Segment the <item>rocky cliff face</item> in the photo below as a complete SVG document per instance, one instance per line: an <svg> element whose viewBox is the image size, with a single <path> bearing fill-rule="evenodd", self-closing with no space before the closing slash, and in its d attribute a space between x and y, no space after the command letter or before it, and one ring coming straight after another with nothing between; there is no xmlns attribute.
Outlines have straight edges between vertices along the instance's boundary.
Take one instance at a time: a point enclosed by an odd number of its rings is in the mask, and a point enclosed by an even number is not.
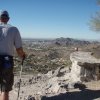
<svg viewBox="0 0 100 100"><path fill-rule="evenodd" d="M20 95L19 100L84 100L89 100L89 96L88 95L88 99L84 98L82 99L82 97L81 96L75 99L74 97L78 97L74 95L71 95L72 93L72 91L80 91L80 86L82 90L85 86L84 84L83 86L81 82L94 80L95 79L99 76L99 72L100 60L97 59L92 56L90 52L81 52L77 51L79 52L75 52L70 55L70 58L72 62L71 72L70 70L70 66L63 67L59 67L58 69L50 71L46 74L28 75L23 75L21 79L22 80L20 85L21 85L20 91ZM15 76L15 83L13 89L10 94L10 100L16 100L18 91L18 87L19 81L18 82L19 77L17 76ZM85 97L85 93L82 92L82 96ZM62 97L59 98L59 96L61 96L61 94L66 94L62 96ZM98 96L99 98L100 94L97 93L97 98ZM99 90L100 88L100 84L98 88ZM77 90L74 88L78 88ZM100 93L100 91L98 92ZM58 98L57 96L58 94ZM71 91L71 94L70 93ZM53 97L55 98L52 98Z"/></svg>
<svg viewBox="0 0 100 100"><path fill-rule="evenodd" d="M34 97L35 99L35 100L43 100L41 98L44 96L52 96L62 93L66 93L66 91L70 73L70 71L68 67L66 68L61 67L61 68L56 69L58 70L50 71L46 74L30 75L23 75L21 79L22 80L20 86L21 84L20 93L20 97L19 97L20 99L18 100L30 100L34 100L34 99L31 99L32 98ZM15 76L15 82L13 90L10 95L14 95L12 96L14 97L10 96L10 100L16 100L17 96L18 90L19 81L18 80L19 78ZM29 98L29 97L31 98L29 99Z"/></svg>
<svg viewBox="0 0 100 100"><path fill-rule="evenodd" d="M96 80L100 79L100 59L97 59L91 55L93 53L89 52L75 52L71 54L70 59L72 62L71 75L71 79L76 82L79 81L87 81Z"/></svg>

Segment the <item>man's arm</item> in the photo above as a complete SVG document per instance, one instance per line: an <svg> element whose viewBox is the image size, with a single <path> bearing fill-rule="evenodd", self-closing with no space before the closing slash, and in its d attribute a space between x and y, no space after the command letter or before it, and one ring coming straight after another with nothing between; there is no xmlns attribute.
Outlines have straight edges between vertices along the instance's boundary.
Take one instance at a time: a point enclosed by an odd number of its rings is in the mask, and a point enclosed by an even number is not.
<svg viewBox="0 0 100 100"><path fill-rule="evenodd" d="M18 48L16 48L17 54L23 59L25 59L26 54L24 53L26 52L24 52L22 47Z"/></svg>

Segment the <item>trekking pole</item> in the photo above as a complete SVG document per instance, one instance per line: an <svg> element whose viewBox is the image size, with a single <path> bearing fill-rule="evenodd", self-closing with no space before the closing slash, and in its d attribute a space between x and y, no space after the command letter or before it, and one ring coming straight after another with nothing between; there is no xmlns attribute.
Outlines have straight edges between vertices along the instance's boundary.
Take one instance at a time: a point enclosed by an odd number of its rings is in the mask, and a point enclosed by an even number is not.
<svg viewBox="0 0 100 100"><path fill-rule="evenodd" d="M21 64L20 77L18 84L18 93L17 100L19 99L19 95L21 82L21 77L22 73L23 63L25 58L23 58Z"/></svg>

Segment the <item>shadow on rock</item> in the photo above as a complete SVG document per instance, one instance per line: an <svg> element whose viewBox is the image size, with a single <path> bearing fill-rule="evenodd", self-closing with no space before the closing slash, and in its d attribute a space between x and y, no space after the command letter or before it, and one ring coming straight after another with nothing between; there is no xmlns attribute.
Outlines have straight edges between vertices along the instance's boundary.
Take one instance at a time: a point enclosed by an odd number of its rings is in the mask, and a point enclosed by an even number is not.
<svg viewBox="0 0 100 100"><path fill-rule="evenodd" d="M74 86L74 88L79 88L79 90L85 90L87 88L86 85L85 85L81 83L75 83Z"/></svg>
<svg viewBox="0 0 100 100"><path fill-rule="evenodd" d="M40 100L92 100L99 98L100 98L100 90L93 90L83 89L85 90L74 92L67 92L63 94L55 95L57 96L47 97L46 96L42 97L42 99ZM98 99L98 100L99 100L100 99Z"/></svg>

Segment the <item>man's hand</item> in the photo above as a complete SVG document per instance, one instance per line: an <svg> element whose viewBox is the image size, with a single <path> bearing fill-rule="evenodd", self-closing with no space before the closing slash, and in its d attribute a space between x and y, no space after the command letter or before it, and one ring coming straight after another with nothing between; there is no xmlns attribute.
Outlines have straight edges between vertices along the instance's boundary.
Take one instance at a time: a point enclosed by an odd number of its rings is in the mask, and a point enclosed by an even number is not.
<svg viewBox="0 0 100 100"><path fill-rule="evenodd" d="M24 52L22 47L16 49L18 55L24 60L26 57L26 56L25 52Z"/></svg>

